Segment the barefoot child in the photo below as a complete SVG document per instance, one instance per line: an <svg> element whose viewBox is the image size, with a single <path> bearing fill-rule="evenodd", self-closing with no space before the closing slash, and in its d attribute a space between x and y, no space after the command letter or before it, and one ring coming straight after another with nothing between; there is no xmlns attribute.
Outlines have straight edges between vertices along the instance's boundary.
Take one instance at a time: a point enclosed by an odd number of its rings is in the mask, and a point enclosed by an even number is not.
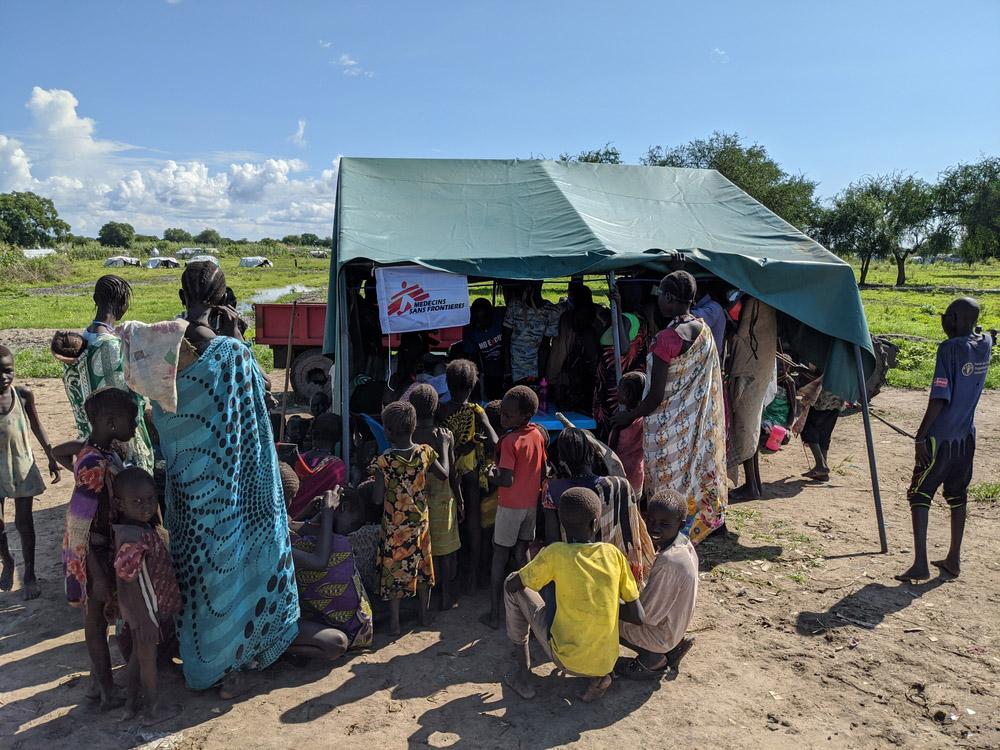
<svg viewBox="0 0 1000 750"><path fill-rule="evenodd" d="M491 610L480 620L491 628L498 629L504 581L507 575L507 568L512 556L518 569L527 562L526 554L528 544L534 540L538 501L545 485L546 440L538 426L529 423L538 410L538 397L528 386L516 386L505 394L501 404L501 425L507 432L499 447L499 461L492 481L499 488L494 533L493 558L491 568Z"/></svg>
<svg viewBox="0 0 1000 750"><path fill-rule="evenodd" d="M48 468L54 484L60 480L59 467L38 416L32 391L24 386L12 387L15 376L13 354L6 347L0 346L0 565L0 591L9 591L13 586L15 562L10 552L3 520L5 498L14 498L15 526L19 534L24 565L22 580L22 593L25 600L36 599L40 594L35 572L35 532L32 514L33 498L45 491L44 481L35 461L29 442L28 432L29 428L43 448L49 461Z"/></svg>
<svg viewBox="0 0 1000 750"><path fill-rule="evenodd" d="M482 407L469 401L477 380L476 366L469 360L459 359L449 363L445 372L451 401L440 406L439 421L452 432L455 442L456 472L459 477L465 508L463 558L464 562L465 587L470 590L475 588L481 549L480 499L489 489L486 471L486 456L492 453L497 443L497 436L489 422Z"/></svg>
<svg viewBox="0 0 1000 750"><path fill-rule="evenodd" d="M84 404L90 427L90 434L74 465L75 486L67 508L63 550L66 596L70 605L83 608L85 637L92 665L92 677L98 691L102 710L108 710L123 704L114 689L107 638L108 619L115 616L117 608L114 581L112 530L115 514L109 490L110 478L123 468L121 459L111 446L114 441L127 442L135 435L138 407L131 393L113 387L94 392Z"/></svg>
<svg viewBox="0 0 1000 750"><path fill-rule="evenodd" d="M430 446L439 456L439 461L449 476L449 480L441 480L431 475L426 479L426 494L428 499L430 532L436 585L440 592L442 611L450 609L454 602L452 584L457 570L456 553L461 546L458 525L465 518L459 478L455 467L454 438L450 430L434 426L434 420L438 405L438 395L432 385L419 383L411 391L408 398L415 410L417 421L413 439L416 443Z"/></svg>
<svg viewBox="0 0 1000 750"><path fill-rule="evenodd" d="M912 566L894 578L903 581L927 579L929 575L926 546L929 510L934 495L941 486L951 513L951 541L947 558L932 563L947 575L958 576L960 572L960 553L966 517L967 492L972 476L976 437L974 415L984 387L994 342L991 335L976 331L980 305L972 298L959 298L952 302L942 316L942 326L949 339L939 344L934 376L927 408L916 436L916 457L913 477L908 493L914 537L914 561Z"/></svg>
<svg viewBox="0 0 1000 750"><path fill-rule="evenodd" d="M641 498L644 484L644 474L643 431L644 419L639 417L626 427L612 429L609 439L609 446L618 456L637 498ZM628 412L634 410L642 399L646 381L645 375L641 372L635 371L624 374L618 389L619 400Z"/></svg>
<svg viewBox="0 0 1000 750"><path fill-rule="evenodd" d="M662 487L649 501L646 517L647 528L657 552L655 560L640 598L646 620L642 625L620 622L621 643L637 652L637 658L620 660L615 672L626 679L659 679L668 668L676 669L682 657L691 646L693 639L685 639L684 635L692 619L698 589L698 561L697 554L687 537L679 532L687 520L687 502L678 492Z"/></svg>
<svg viewBox="0 0 1000 750"><path fill-rule="evenodd" d="M428 624L429 589L435 582L429 527L428 500L425 492L427 471L433 472L439 479L447 480L448 474L437 460L438 453L430 446L413 444L413 435L416 424L416 412L409 402L392 402L382 410L382 422L391 447L375 460L373 501L383 507L382 539L380 556L381 576L380 591L382 598L390 603L390 633L397 636L400 632L399 614L401 598L417 596L420 625Z"/></svg>
<svg viewBox="0 0 1000 750"><path fill-rule="evenodd" d="M637 586L625 556L612 544L595 541L602 505L594 491L578 487L563 492L560 505L560 518L567 541L548 545L528 564L508 577L505 583L506 624L508 636L515 646L516 671L505 680L523 698L533 698L529 636L533 633L544 650L560 668L572 674L590 678L582 698L586 703L599 699L611 684L611 673L618 655L619 619L642 625L644 616ZM555 613L538 592L549 584L554 584Z"/></svg>
<svg viewBox="0 0 1000 750"><path fill-rule="evenodd" d="M178 715L179 706L163 707L159 701L157 674L157 647L173 629L173 617L181 611L181 598L166 541L166 531L158 524L158 494L154 478L141 468L131 467L118 472L114 480L115 506L119 521L113 525L115 585L121 615L128 627L132 646L126 669L127 691L124 720L134 718L141 709L142 725L149 726Z"/></svg>

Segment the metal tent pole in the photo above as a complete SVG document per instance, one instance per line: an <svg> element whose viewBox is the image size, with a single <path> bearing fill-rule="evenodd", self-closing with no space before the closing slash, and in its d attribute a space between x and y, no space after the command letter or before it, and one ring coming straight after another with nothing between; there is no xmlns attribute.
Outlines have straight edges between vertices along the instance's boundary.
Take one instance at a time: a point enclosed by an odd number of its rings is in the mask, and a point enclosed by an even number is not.
<svg viewBox="0 0 1000 750"><path fill-rule="evenodd" d="M337 354L337 363L339 379L342 425L341 448L341 456L350 477L350 456L352 437L350 425L349 387L350 383L349 366L349 354L350 344L349 340L348 307L347 298L348 294L346 269L342 267L339 271L338 287L337 318L339 329L339 350Z"/></svg>
<svg viewBox="0 0 1000 750"><path fill-rule="evenodd" d="M622 369L621 358L622 344L620 336L620 312L617 304L612 297L611 302L611 322L615 360L616 386L620 383L622 376ZM615 273L610 271L607 275L607 279L609 287L609 298L611 297L610 293L615 287Z"/></svg>
<svg viewBox="0 0 1000 750"><path fill-rule="evenodd" d="M861 349L856 343L854 347L857 373L864 426L865 430L868 458L881 551L883 554L888 552L887 538L879 485L870 414L862 358Z"/></svg>

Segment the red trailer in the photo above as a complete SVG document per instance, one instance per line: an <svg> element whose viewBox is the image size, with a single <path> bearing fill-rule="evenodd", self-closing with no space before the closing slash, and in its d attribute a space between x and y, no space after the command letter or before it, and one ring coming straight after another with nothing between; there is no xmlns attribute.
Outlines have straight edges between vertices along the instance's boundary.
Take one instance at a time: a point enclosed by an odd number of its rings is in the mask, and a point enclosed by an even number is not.
<svg viewBox="0 0 1000 750"><path fill-rule="evenodd" d="M333 360L323 355L326 304L321 303L273 304L255 304L255 343L271 347L274 357L275 368L291 367L290 380L293 390L301 397L308 399L321 389L330 392L330 371ZM463 329L459 327L429 332L436 341L435 350L446 351L451 345L462 340ZM399 335L383 336L383 345L395 348L399 343ZM292 332L290 360L288 354L288 343L293 307L296 313Z"/></svg>

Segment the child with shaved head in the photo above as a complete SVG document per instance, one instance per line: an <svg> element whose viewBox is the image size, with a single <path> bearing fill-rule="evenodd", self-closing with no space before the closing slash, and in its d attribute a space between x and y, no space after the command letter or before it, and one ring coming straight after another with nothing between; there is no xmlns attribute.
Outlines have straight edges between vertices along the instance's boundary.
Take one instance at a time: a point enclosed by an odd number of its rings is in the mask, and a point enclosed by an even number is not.
<svg viewBox="0 0 1000 750"><path fill-rule="evenodd" d="M636 625L623 621L620 626L621 642L638 653L636 658L620 660L615 673L629 679L659 679L668 667L675 668L692 643L692 639L685 639L684 635L691 622L696 601L698 584L698 559L694 548L686 536L680 533L688 514L687 500L670 488L660 488L649 501L646 517L647 528L657 553L641 598L646 618L644 624Z"/></svg>
<svg viewBox="0 0 1000 750"><path fill-rule="evenodd" d="M947 557L933 563L944 574L957 577L960 572L960 554L966 517L967 492L972 476L976 437L974 418L980 396L984 388L996 332L982 333L977 327L980 307L973 298L959 298L951 303L940 319L948 339L939 345L928 405L916 437L914 473L908 493L914 537L914 561L911 567L894 578L903 581L929 579L926 543L930 504L937 490L943 487L944 498L951 511L951 542Z"/></svg>
<svg viewBox="0 0 1000 750"><path fill-rule="evenodd" d="M590 678L582 700L589 702L599 699L611 684L611 672L617 659L619 619L641 625L645 619L638 589L625 556L613 544L595 541L603 505L596 493L582 486L565 490L560 499L559 517L567 541L548 545L529 563L508 577L505 583L506 624L508 636L515 645L516 671L504 679L523 698L532 698L529 635L533 634L544 650L560 668L571 674ZM554 585L555 606L546 602L538 592L550 584Z"/></svg>

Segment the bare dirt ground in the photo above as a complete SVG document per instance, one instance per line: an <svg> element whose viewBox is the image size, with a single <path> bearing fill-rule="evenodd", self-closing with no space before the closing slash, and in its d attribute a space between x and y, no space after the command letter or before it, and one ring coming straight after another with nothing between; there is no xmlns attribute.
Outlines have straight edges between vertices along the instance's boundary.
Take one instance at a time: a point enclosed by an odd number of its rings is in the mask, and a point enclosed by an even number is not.
<svg viewBox="0 0 1000 750"><path fill-rule="evenodd" d="M503 634L485 630L476 620L487 604L481 595L438 617L432 629L412 629L394 642L378 633L375 648L332 665L279 663L260 675L258 687L238 702L221 701L215 692L191 693L176 672L162 674L161 694L184 704L184 715L150 732L117 722L117 716L100 714L83 696L88 664L79 613L65 605L61 590L59 549L70 478L51 488L35 505L42 598L24 604L18 590L0 595L0 745L8 748L99 747L203 748L332 747L354 743L370 747L546 747L573 743L581 747L685 745L691 747L1000 747L1000 505L971 503L961 579L901 585L891 577L908 566L911 541L904 492L912 464L912 444L876 422L876 441L891 553L879 555L860 416L839 423L831 456L836 471L830 485L811 485L799 477L809 465L798 442L762 462L770 499L731 508L731 539L701 545L701 588L693 629L698 639L676 679L655 685L616 682L599 706L578 702L579 680L554 676L541 681L537 699L524 702L502 684L511 656ZM988 393L981 404L975 482L1000 481L1000 393ZM71 436L69 413L58 381L37 381L39 409L54 441ZM888 391L875 404L900 424L915 430L926 398L920 392ZM931 555L942 556L947 546L947 511L941 506L932 514ZM20 548L9 507L6 516L16 556ZM551 664L535 670L548 676Z"/></svg>

